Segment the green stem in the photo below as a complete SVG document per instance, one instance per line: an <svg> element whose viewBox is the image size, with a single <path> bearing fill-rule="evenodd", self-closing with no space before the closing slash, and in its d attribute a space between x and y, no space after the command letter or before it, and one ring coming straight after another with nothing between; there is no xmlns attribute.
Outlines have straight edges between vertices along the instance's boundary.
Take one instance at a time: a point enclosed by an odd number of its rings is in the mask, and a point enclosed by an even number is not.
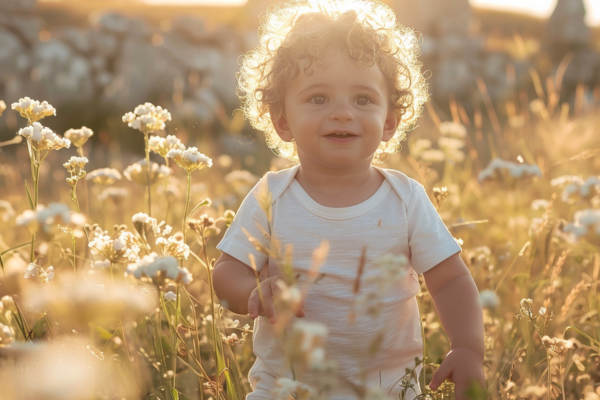
<svg viewBox="0 0 600 400"><path fill-rule="evenodd" d="M188 172L187 182L188 180L187 189L186 206L183 221L182 227L183 239L183 243L185 243L186 235L186 223L189 207L190 198L191 182L191 172Z"/></svg>
<svg viewBox="0 0 600 400"><path fill-rule="evenodd" d="M37 161L38 155L37 151L34 149L32 149L33 160L32 161L32 166L33 170L32 171L34 183L34 196L33 211L36 212L38 203L38 191L39 169L39 165ZM35 233L32 234L30 253L30 262L33 263L34 261L34 251Z"/></svg>
<svg viewBox="0 0 600 400"><path fill-rule="evenodd" d="M176 365L178 350L179 343L179 339L176 331L179 323L179 317L181 308L181 304L180 285L177 285L176 294L176 302L175 321L174 325L175 329L173 344L174 342L173 351L173 389L176 389Z"/></svg>
<svg viewBox="0 0 600 400"><path fill-rule="evenodd" d="M151 188L150 173L150 169L149 148L148 144L149 138L148 139L149 133L145 133L144 135L145 141L145 155L147 167L147 182L148 190L147 188L148 204L148 215L151 216Z"/></svg>
<svg viewBox="0 0 600 400"><path fill-rule="evenodd" d="M74 235L71 229L71 235L73 247L73 261L74 275L75 280L76 278L76 243Z"/></svg>

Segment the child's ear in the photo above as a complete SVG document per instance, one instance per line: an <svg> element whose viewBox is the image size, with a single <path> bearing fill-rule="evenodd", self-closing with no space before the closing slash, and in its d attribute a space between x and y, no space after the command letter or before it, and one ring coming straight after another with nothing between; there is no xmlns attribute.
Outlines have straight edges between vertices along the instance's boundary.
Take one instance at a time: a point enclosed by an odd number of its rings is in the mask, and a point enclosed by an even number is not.
<svg viewBox="0 0 600 400"><path fill-rule="evenodd" d="M394 112L389 111L384 123L382 141L386 142L390 140L394 135L401 121L402 120L393 113Z"/></svg>
<svg viewBox="0 0 600 400"><path fill-rule="evenodd" d="M283 141L287 142L291 142L293 138L291 131L288 125L287 120L283 114L273 120L273 124L277 134Z"/></svg>

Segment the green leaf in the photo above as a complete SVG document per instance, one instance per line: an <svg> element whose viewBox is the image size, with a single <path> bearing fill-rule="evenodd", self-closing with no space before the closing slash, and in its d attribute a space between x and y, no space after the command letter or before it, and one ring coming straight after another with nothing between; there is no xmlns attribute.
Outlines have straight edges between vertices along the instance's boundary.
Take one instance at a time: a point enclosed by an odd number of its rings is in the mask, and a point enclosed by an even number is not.
<svg viewBox="0 0 600 400"><path fill-rule="evenodd" d="M5 273L5 267L4 262L2 258L3 255L10 252L20 248L23 247L31 245L31 242L27 242L27 243L22 244L11 248L4 251L5 252L0 253L0 265L2 268Z"/></svg>
<svg viewBox="0 0 600 400"><path fill-rule="evenodd" d="M98 325L95 325L94 328L98 333L102 339L106 340L110 340L113 336L113 334L105 329Z"/></svg>
<svg viewBox="0 0 600 400"><path fill-rule="evenodd" d="M46 335L49 329L48 322L45 316L36 321L36 322L33 327L33 339L43 339Z"/></svg>
<svg viewBox="0 0 600 400"><path fill-rule="evenodd" d="M205 205L211 205L212 203L213 202L209 199L211 198L206 198L193 208L188 214L186 218L186 220L200 207L204 206Z"/></svg>
<svg viewBox="0 0 600 400"><path fill-rule="evenodd" d="M35 211L34 209L33 200L32 200L30 192L28 188L27 182L28 181L24 180L27 197L31 210Z"/></svg>

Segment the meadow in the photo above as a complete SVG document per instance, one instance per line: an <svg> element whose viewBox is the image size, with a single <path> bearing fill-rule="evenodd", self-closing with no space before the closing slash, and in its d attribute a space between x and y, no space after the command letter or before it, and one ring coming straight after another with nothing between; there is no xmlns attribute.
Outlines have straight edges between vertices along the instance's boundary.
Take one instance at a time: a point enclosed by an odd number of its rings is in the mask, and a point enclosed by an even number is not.
<svg viewBox="0 0 600 400"><path fill-rule="evenodd" d="M18 162L0 154L0 378L4 399L243 399L250 390L246 375L253 362L251 318L229 312L214 294L211 276L218 251L215 247L234 217L237 207L260 177L241 167L239 157L216 153L209 140L191 148L170 129L171 113L158 105L145 103L119 118L132 134L144 137L143 158L125 166L117 150L100 153L87 142L94 132L82 126L57 134L44 124L57 114L66 112L38 99L23 98L0 108L5 113L19 113L24 122L14 139L0 144L4 150L13 145ZM600 341L598 334L600 304L596 290L600 269L600 111L579 88L573 106L560 99L560 76L543 81L531 70L537 96L518 93L498 107L486 102L470 116L461 103L451 100L447 115L429 101L419 129L409 133L401 153L390 156L381 166L401 171L423 183L446 225L463 249L461 254L480 290L485 326L487 388L471 387L470 399L600 399ZM309 387L300 382L282 379L275 394L278 399L326 399L328 387L345 383L320 350L327 337L323 328L300 323L281 339L294 366L321 371L320 387ZM411 396L417 378L423 391L421 398L454 398L452 383L447 382L434 392L427 385L450 346L421 275L418 299L425 342L424 357L414 361L426 367L419 377L409 370L398 382ZM289 279L277 307L288 316L306 290ZM353 385L359 399L387 399L379 388ZM239 131L244 122L238 109L229 120L229 129ZM286 252L274 254L288 272L293 266L293 258ZM273 155L268 168L275 171L290 165ZM314 250L316 269L326 255L326 246ZM595 104L600 103L600 92L595 91ZM109 161L102 166L94 158Z"/></svg>

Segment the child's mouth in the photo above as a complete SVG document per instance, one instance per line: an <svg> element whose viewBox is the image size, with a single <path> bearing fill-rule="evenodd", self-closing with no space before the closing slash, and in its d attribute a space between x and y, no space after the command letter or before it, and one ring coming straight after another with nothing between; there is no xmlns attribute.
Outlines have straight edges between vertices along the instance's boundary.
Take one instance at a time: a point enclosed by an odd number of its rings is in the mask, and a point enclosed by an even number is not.
<svg viewBox="0 0 600 400"><path fill-rule="evenodd" d="M347 143L352 141L357 138L357 136L349 134L344 135L336 134L325 135L324 137L329 140L338 143Z"/></svg>

